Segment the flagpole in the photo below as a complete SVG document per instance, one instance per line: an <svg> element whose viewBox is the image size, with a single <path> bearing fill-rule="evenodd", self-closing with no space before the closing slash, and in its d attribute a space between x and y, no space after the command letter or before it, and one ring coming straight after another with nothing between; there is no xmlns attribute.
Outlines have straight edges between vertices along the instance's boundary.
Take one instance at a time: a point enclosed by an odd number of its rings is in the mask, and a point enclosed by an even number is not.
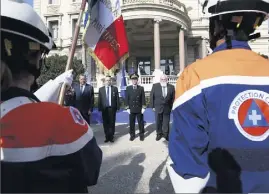
<svg viewBox="0 0 269 194"><path fill-rule="evenodd" d="M73 40L72 38L72 43L70 51L68 58L68 59L65 71L67 71L72 68L71 67L73 60L77 44L77 42L80 30L81 23L82 19L86 6L87 0L82 0L81 7L80 6L80 11L77 23L76 24L74 35ZM63 103L64 98L65 94L65 90L66 86L64 83L61 88L60 94L59 96L59 100L58 102L61 106Z"/></svg>

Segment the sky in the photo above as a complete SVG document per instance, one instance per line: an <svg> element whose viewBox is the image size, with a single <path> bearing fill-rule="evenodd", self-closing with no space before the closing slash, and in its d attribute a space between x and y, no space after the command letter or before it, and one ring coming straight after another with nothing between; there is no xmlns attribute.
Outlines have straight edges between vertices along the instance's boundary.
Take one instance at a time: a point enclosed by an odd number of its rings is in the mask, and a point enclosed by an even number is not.
<svg viewBox="0 0 269 194"><path fill-rule="evenodd" d="M31 5L32 7L33 3L33 0L25 0L23 1Z"/></svg>

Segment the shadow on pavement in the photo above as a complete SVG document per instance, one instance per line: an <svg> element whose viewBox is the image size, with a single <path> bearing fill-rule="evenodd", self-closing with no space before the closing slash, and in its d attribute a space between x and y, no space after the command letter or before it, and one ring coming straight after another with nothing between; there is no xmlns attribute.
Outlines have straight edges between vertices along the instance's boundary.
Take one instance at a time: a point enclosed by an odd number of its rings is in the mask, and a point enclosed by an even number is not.
<svg viewBox="0 0 269 194"><path fill-rule="evenodd" d="M156 125L154 124L149 124L149 127L148 125L146 129L145 127L145 138L146 138L152 133L155 131Z"/></svg>
<svg viewBox="0 0 269 194"><path fill-rule="evenodd" d="M148 193L156 193L160 194L169 193L169 194L174 193L174 191L166 166L167 159L161 163L152 175L152 176L149 182L149 186L150 192ZM162 175L162 171L164 170L165 172L163 173L165 174L163 178ZM164 169L165 167L165 170Z"/></svg>
<svg viewBox="0 0 269 194"><path fill-rule="evenodd" d="M108 193L110 194L129 193L133 193L136 189L144 171L144 167L141 165L144 161L146 157L144 153L140 153L133 157L130 163L126 165L120 165L114 168L100 177L97 185L89 189L90 193L100 194L104 194Z"/></svg>
<svg viewBox="0 0 269 194"><path fill-rule="evenodd" d="M93 127L97 129L94 134L97 140L97 142L99 146L104 145L108 145L111 143L104 143L105 137L103 126L104 125L97 125ZM114 139L116 143L117 139L129 133L129 129L128 126L130 125L126 124L121 124L123 125L119 125L115 127L115 134Z"/></svg>
<svg viewBox="0 0 269 194"><path fill-rule="evenodd" d="M120 138L126 135L129 135L129 124L121 124L117 126L116 126L115 130L115 134L114 138L115 142ZM109 145L112 143L104 143L105 137L103 127L102 125L96 125L93 127L97 129L94 134L97 140L97 142L99 146L104 145ZM147 138L151 133L155 131L155 124L150 124L146 127L145 128L145 138ZM138 125L135 126L136 132L136 136L137 138L139 134ZM129 136L128 137L129 139Z"/></svg>

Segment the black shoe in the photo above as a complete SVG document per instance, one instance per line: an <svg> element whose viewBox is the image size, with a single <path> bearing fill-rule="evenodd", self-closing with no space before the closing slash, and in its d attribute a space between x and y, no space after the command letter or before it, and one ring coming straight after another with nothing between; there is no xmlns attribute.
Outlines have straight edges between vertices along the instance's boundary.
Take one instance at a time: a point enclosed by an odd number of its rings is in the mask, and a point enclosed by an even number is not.
<svg viewBox="0 0 269 194"><path fill-rule="evenodd" d="M169 141L169 136L165 136L166 141Z"/></svg>
<svg viewBox="0 0 269 194"><path fill-rule="evenodd" d="M157 141L159 141L162 137L162 135L157 135L156 140Z"/></svg>
<svg viewBox="0 0 269 194"><path fill-rule="evenodd" d="M111 140L109 141L113 143L114 141L114 137L112 137L109 139Z"/></svg>
<svg viewBox="0 0 269 194"><path fill-rule="evenodd" d="M130 136L130 141L133 141L135 138L135 136Z"/></svg>
<svg viewBox="0 0 269 194"><path fill-rule="evenodd" d="M140 137L140 141L144 141L144 135L141 135Z"/></svg>
<svg viewBox="0 0 269 194"><path fill-rule="evenodd" d="M109 139L105 139L104 143L105 141L105 143L109 142Z"/></svg>

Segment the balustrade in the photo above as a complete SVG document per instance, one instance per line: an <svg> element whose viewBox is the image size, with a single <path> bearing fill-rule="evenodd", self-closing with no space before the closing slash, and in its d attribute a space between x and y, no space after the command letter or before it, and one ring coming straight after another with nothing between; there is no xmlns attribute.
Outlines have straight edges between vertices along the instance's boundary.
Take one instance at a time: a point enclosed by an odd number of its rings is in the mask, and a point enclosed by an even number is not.
<svg viewBox="0 0 269 194"><path fill-rule="evenodd" d="M138 4L156 4L169 6L177 9L185 13L187 13L187 10L184 4L183 5L180 1L176 0L122 0L122 4L123 6L127 5Z"/></svg>

